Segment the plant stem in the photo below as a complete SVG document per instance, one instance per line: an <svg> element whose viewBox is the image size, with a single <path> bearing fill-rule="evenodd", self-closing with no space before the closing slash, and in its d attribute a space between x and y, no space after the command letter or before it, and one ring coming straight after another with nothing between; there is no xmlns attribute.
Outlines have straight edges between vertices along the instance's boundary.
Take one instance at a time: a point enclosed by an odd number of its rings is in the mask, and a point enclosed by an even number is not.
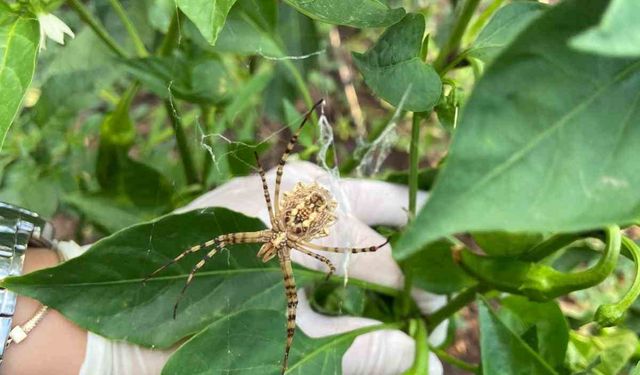
<svg viewBox="0 0 640 375"><path fill-rule="evenodd" d="M127 54L125 50L117 44L117 43L109 34L99 20L97 20L79 0L68 0L69 5L79 16L96 34L112 51L122 58L126 58Z"/></svg>
<svg viewBox="0 0 640 375"><path fill-rule="evenodd" d="M537 262L543 259L566 246L579 239L587 235L584 233L564 233L560 234L556 234L535 246L531 249L519 257L521 260Z"/></svg>
<svg viewBox="0 0 640 375"><path fill-rule="evenodd" d="M300 92L302 95L304 100L307 107L310 108L314 105L314 101L310 93L310 91L304 79L298 70L294 63L286 59L281 61L292 75ZM313 123L318 123L318 118L315 111L311 115L311 119Z"/></svg>
<svg viewBox="0 0 640 375"><path fill-rule="evenodd" d="M409 320L409 333L415 341L415 353L413 365L403 375L425 375L429 374L429 356L430 348L428 340L428 334L424 320L419 318Z"/></svg>
<svg viewBox="0 0 640 375"><path fill-rule="evenodd" d="M199 108L201 109L202 125L204 135L205 135L212 131L212 124L210 123L212 115L212 107L208 105L204 104ZM206 191L206 183L213 163L212 157L206 149L203 154L204 159L202 165L201 180L203 183L203 187ZM206 138L202 138L202 142L206 142Z"/></svg>
<svg viewBox="0 0 640 375"><path fill-rule="evenodd" d="M478 284L476 284L464 290L457 295L444 306L427 317L425 317L428 331L432 331L442 322L475 299L476 294L485 292L487 288Z"/></svg>
<svg viewBox="0 0 640 375"><path fill-rule="evenodd" d="M184 169L186 179L188 184L195 184L199 182L198 175L190 152L182 123L180 118L169 98L164 101L165 108L170 119L175 135L178 149Z"/></svg>
<svg viewBox="0 0 640 375"><path fill-rule="evenodd" d="M177 9L176 12L173 16L170 23L169 28L156 52L157 55L162 56L168 56L178 43L180 32L180 28L182 20L182 13Z"/></svg>
<svg viewBox="0 0 640 375"><path fill-rule="evenodd" d="M458 368L475 374L479 374L479 366L468 363L462 360L451 355L445 351L441 349L433 348L432 350L439 358L448 363Z"/></svg>
<svg viewBox="0 0 640 375"><path fill-rule="evenodd" d="M409 186L409 210L411 219L415 218L417 202L418 178L419 148L420 128L420 123L423 115L414 112L412 120L410 152Z"/></svg>
<svg viewBox="0 0 640 375"><path fill-rule="evenodd" d="M493 0L479 15L474 23L470 26L466 37L470 38L475 39L477 35L481 31L488 21L500 7L504 2L506 0Z"/></svg>
<svg viewBox="0 0 640 375"><path fill-rule="evenodd" d="M451 34L438 55L433 65L438 73L442 73L443 68L447 65L452 54L459 48L462 38L471 18L481 0L465 0L460 12L457 17L452 28Z"/></svg>
<svg viewBox="0 0 640 375"><path fill-rule="evenodd" d="M125 27L134 44L136 50L139 57L147 57L149 54L137 30L129 18L126 12L119 1L120 0L109 0L110 4L114 9L116 13Z"/></svg>

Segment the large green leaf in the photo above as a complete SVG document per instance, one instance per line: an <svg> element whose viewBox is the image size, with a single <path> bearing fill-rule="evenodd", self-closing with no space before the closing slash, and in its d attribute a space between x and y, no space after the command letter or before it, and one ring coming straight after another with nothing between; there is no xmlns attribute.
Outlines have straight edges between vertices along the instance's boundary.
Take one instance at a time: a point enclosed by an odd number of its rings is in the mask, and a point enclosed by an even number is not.
<svg viewBox="0 0 640 375"><path fill-rule="evenodd" d="M167 375L218 374L222 373L268 375L281 373L281 363L284 350L285 317L282 312L270 310L248 310L220 319L192 338L179 348L165 366L162 373ZM295 336L294 343L290 354L288 374L341 374L342 356L351 344L356 335L364 332L360 330L318 339L311 339L299 330Z"/></svg>
<svg viewBox="0 0 640 375"><path fill-rule="evenodd" d="M372 48L364 54L353 53L354 61L364 77L365 82L374 92L378 96L397 107L404 98L403 109L418 112L430 110L436 105L441 95L442 85L439 77L432 66L424 63L420 57L425 28L425 20L422 14L407 14L400 22L388 28Z"/></svg>
<svg viewBox="0 0 640 375"><path fill-rule="evenodd" d="M466 54L471 57L477 58L487 63L494 59L511 41L537 17L538 17L547 6L536 1L518 1L507 5L499 9L480 33L469 49Z"/></svg>
<svg viewBox="0 0 640 375"><path fill-rule="evenodd" d="M479 299L480 344L483 374L490 375L508 374L512 375L519 374L527 375L548 374L555 374L552 368L546 363L517 335L508 328L495 314L490 308L484 299Z"/></svg>
<svg viewBox="0 0 640 375"><path fill-rule="evenodd" d="M425 244L448 234L465 231L566 232L596 228L615 223L626 223L638 218L640 213L640 176L637 172L637 159L640 146L640 127L633 126L640 116L640 64L637 60L612 59L577 52L566 45L568 39L596 22L606 4L605 0L585 2L570 0L556 6L534 21L504 52L488 69L477 85L463 113L446 162L440 173L429 200L397 244L396 255L403 258L418 250Z"/></svg>
<svg viewBox="0 0 640 375"><path fill-rule="evenodd" d="M57 310L82 327L98 333L108 338L125 340L146 346L169 347L185 336L198 332L213 322L241 310L262 308L284 310L285 302L280 268L275 260L265 264L255 256L259 245L234 245L217 255L197 274L182 300L176 320L172 320L172 308L190 270L203 254L192 255L143 284L143 278L185 249L224 233L262 230L265 226L259 221L223 208L215 208L164 217L158 220L128 228L98 242L85 254L53 268L43 270L19 277L2 280L1 286L37 299ZM316 273L311 271L295 270L298 285L305 285Z"/></svg>
<svg viewBox="0 0 640 375"><path fill-rule="evenodd" d="M590 369L587 373L597 375L606 375L619 374L634 353L638 344L638 339L635 333L629 330L618 328L607 328L600 331L597 335L591 336L584 335L573 331L570 334L570 341L566 360L571 370L575 372Z"/></svg>
<svg viewBox="0 0 640 375"><path fill-rule="evenodd" d="M587 30L570 40L570 45L575 48L583 51L610 56L631 56L636 57L640 56L640 3L636 0L612 0L603 17L599 24Z"/></svg>
<svg viewBox="0 0 640 375"><path fill-rule="evenodd" d="M0 7L0 103L0 150L10 126L16 116L34 74L39 42L39 30L37 20L32 16L17 16L10 11L4 3Z"/></svg>
<svg viewBox="0 0 640 375"><path fill-rule="evenodd" d="M176 0L176 3L180 10L193 22L204 37L211 45L215 45L218 35L224 24L227 15L236 0Z"/></svg>
<svg viewBox="0 0 640 375"><path fill-rule="evenodd" d="M285 0L285 2L306 15L314 19L333 24L344 25L359 28L384 27L391 25L397 22L404 16L405 12L403 8L390 9L385 1L373 0L353 0L345 1L323 0Z"/></svg>
<svg viewBox="0 0 640 375"><path fill-rule="evenodd" d="M566 352L569 339L569 327L564 315L555 301L541 302L535 302L520 296L510 296L502 300L502 308L499 312L500 318L513 332L522 337L526 336L528 332L534 332L533 338L528 343L551 367L560 368L564 362Z"/></svg>

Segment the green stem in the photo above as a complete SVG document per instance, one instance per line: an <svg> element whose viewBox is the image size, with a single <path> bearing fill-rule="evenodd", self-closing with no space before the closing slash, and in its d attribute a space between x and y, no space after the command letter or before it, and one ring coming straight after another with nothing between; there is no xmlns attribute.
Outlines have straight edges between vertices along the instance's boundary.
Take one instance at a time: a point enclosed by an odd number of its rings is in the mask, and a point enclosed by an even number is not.
<svg viewBox="0 0 640 375"><path fill-rule="evenodd" d="M478 293L482 293L488 290L486 287L477 284L467 288L461 292L452 299L444 306L432 314L425 318L427 322L427 327L428 331L432 331L441 323L455 313L474 300Z"/></svg>
<svg viewBox="0 0 640 375"><path fill-rule="evenodd" d="M79 16L96 34L112 51L122 58L126 58L127 54L125 50L118 45L116 41L112 38L103 26L84 6L79 0L68 0L69 5Z"/></svg>
<svg viewBox="0 0 640 375"><path fill-rule="evenodd" d="M177 9L172 18L167 32L156 52L157 56L168 56L171 52L177 46L180 34L180 29L183 17L181 12Z"/></svg>
<svg viewBox="0 0 640 375"><path fill-rule="evenodd" d="M175 135L178 149L184 169L186 179L188 184L195 184L199 182L198 176L188 145L187 140L181 120L177 112L169 98L164 101L165 108L169 116Z"/></svg>
<svg viewBox="0 0 640 375"><path fill-rule="evenodd" d="M286 59L282 61L286 68L290 71L299 90L302 95L304 100L307 107L310 108L314 105L314 101L310 93L310 91L304 79L292 61ZM315 111L311 115L311 119L313 123L318 123L318 118Z"/></svg>
<svg viewBox="0 0 640 375"><path fill-rule="evenodd" d="M136 50L139 57L147 57L149 54L137 30L129 18L126 12L119 1L120 0L109 0L110 4L114 9L116 13L125 27L134 44Z"/></svg>
<svg viewBox="0 0 640 375"><path fill-rule="evenodd" d="M409 332L415 342L415 357L412 367L406 371L403 375L429 375L429 353L430 349L428 341L428 332L423 319L418 318L410 320L409 325Z"/></svg>
<svg viewBox="0 0 640 375"><path fill-rule="evenodd" d="M480 14L477 18L475 22L470 26L466 37L470 38L475 39L477 34L481 31L487 22L494 14L498 10L505 0L493 0L491 4L486 7Z"/></svg>
<svg viewBox="0 0 640 375"><path fill-rule="evenodd" d="M479 366L468 363L462 360L451 355L445 351L441 349L434 348L432 350L439 358L448 363L458 368L475 374L479 374Z"/></svg>
<svg viewBox="0 0 640 375"><path fill-rule="evenodd" d="M599 307L596 312L595 317L596 322L602 326L606 327L618 324L623 318L625 313L634 302L640 295L640 249L634 241L627 237L622 237L622 243L631 254L634 262L635 270L635 275L632 285L624 296L619 302L611 304L604 304Z"/></svg>
<svg viewBox="0 0 640 375"><path fill-rule="evenodd" d="M433 65L437 72L442 73L443 69L447 64L452 55L456 52L460 45L462 38L470 20L481 0L465 0L460 12L454 22L451 33L448 39L439 53Z"/></svg>
<svg viewBox="0 0 640 375"><path fill-rule="evenodd" d="M560 234L554 235L530 249L530 250L520 256L520 259L526 261L539 261L577 240L579 240L587 235L583 233L570 233L568 234Z"/></svg>
<svg viewBox="0 0 640 375"><path fill-rule="evenodd" d="M409 209L411 220L415 217L416 213L418 182L418 177L419 149L420 127L420 123L422 117L420 113L413 113L411 133L410 154L409 184Z"/></svg>
<svg viewBox="0 0 640 375"><path fill-rule="evenodd" d="M212 132L212 126L211 122L212 118L212 107L208 105L204 104L200 106L201 112L203 133L207 134ZM204 186L205 185L210 173L213 161L211 156L206 149L203 154L204 159L202 165L201 180ZM203 186L204 190L208 187ZM203 142L207 141L203 139Z"/></svg>
<svg viewBox="0 0 640 375"><path fill-rule="evenodd" d="M574 291L588 288L597 285L614 271L620 251L621 239L620 229L616 226L612 226L605 229L606 241L606 247L602 256L596 265L584 271L572 273L566 273L558 271L546 264L524 261L512 258L484 256L479 255L465 249L461 250L457 256L458 264L468 273L483 283L501 291L524 295L535 300L546 300L558 297Z"/></svg>

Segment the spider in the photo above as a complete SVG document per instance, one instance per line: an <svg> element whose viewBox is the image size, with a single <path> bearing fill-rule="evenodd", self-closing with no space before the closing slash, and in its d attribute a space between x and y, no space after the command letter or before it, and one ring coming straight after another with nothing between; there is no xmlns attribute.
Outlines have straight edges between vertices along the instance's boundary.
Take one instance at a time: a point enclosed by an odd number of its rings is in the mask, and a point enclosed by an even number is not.
<svg viewBox="0 0 640 375"><path fill-rule="evenodd" d="M196 272L203 267L206 262L227 245L249 243L264 243L256 255L266 262L277 256L283 274L287 307L286 344L282 367L282 375L287 370L289 353L292 345L296 324L296 310L298 302L297 294L290 256L291 250L299 251L324 263L329 269L327 279L337 270L329 259L311 250L343 253L348 251L352 253L373 252L387 244L388 240L381 245L355 248L327 247L308 242L313 239L328 236L330 227L335 223L336 217L334 213L337 205L330 192L316 183L310 184L297 183L292 191L283 193L284 197L280 201L280 188L285 162L296 144L301 131L315 109L324 104L324 100L320 100L308 111L297 130L292 136L281 158L277 168L273 207L264 172L256 152L255 156L271 224L271 229L254 232L244 232L224 234L192 247L181 253L172 260L151 273L145 280L149 279L170 265L175 263L187 255L208 248L212 248L192 269L180 294L173 308L173 318L175 319L179 303Z"/></svg>

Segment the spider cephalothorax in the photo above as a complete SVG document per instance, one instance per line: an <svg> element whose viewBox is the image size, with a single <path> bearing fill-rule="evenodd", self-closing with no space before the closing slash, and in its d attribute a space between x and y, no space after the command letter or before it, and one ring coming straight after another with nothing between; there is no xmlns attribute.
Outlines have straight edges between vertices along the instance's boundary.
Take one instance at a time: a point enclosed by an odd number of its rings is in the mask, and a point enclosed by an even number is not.
<svg viewBox="0 0 640 375"><path fill-rule="evenodd" d="M319 260L329 267L329 276L335 271L335 267L328 258L314 252L312 250L341 253L347 252L356 253L376 251L386 244L356 248L329 247L312 244L310 240L328 235L328 229L336 220L335 214L336 204L329 191L316 183L310 184L298 183L292 191L285 193L281 205L279 195L284 164L296 143L302 128L309 118L313 110L323 103L322 99L308 112L296 133L291 138L277 168L274 201L274 206L272 206L264 171L256 155L259 174L262 182L264 196L270 217L271 229L255 232L241 232L221 235L201 244L192 246L152 273L147 279L189 254L197 252L205 248L211 248L193 268L189 274L173 311L175 319L179 301L198 270L221 249L230 244L251 243L263 243L257 255L265 262L277 256L284 276L285 295L287 300L287 337L282 368L282 373L286 372L289 353L295 330L296 307L298 302L296 288L290 256L290 251L295 250Z"/></svg>
<svg viewBox="0 0 640 375"><path fill-rule="evenodd" d="M297 183L292 191L283 193L284 196L280 210L283 216L284 229L291 238L306 240L327 236L329 227L334 223L336 218L334 212L336 207L336 203L328 190L315 183L307 185L302 183Z"/></svg>

